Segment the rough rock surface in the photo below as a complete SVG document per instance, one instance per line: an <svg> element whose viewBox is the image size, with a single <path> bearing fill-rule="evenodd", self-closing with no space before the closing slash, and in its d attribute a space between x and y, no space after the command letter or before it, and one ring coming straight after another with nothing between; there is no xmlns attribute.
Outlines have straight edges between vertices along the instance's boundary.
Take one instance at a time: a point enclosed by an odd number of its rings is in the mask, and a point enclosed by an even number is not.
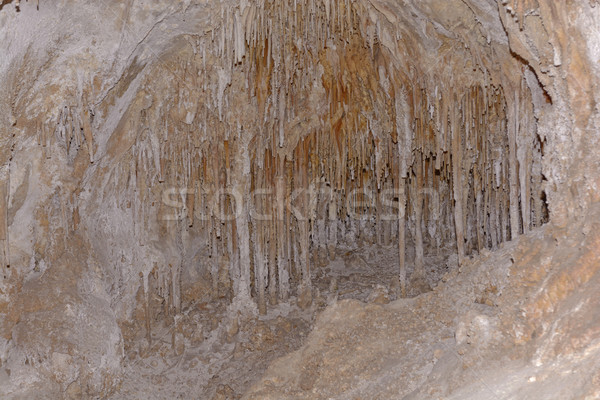
<svg viewBox="0 0 600 400"><path fill-rule="evenodd" d="M60 0L50 2L3 0L0 5L0 396L6 398L165 398L198 396L212 398L269 398L599 398L598 241L600 90L600 8L597 1L493 0L120 1Z"/></svg>
<svg viewBox="0 0 600 400"><path fill-rule="evenodd" d="M302 348L274 362L261 380L243 397L249 399L508 399L532 398L555 399L595 399L600 397L600 350L599 299L594 295L600 284L600 261L597 206L586 222L563 229L549 226L535 231L498 251L470 261L433 291L408 300L401 299L386 305L369 304L344 299L320 314L314 328Z"/></svg>

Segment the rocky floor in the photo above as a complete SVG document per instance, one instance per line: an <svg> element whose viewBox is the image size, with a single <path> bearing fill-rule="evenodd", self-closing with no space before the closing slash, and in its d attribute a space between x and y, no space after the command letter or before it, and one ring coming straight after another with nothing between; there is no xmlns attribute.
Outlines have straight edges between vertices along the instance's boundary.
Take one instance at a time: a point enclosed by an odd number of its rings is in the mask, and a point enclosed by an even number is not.
<svg viewBox="0 0 600 400"><path fill-rule="evenodd" d="M187 398L208 399L238 399L260 378L273 361L300 348L313 327L317 317L342 300L351 299L357 302L385 304L397 298L398 257L396 248L375 245L352 250L342 248L338 249L334 260L321 261L313 272L314 296L313 306L304 311L296 305L296 297L288 302L269 307L268 315L260 316L253 310L239 310L219 302L193 305L184 310L181 317L172 324L153 328L151 344L146 340L130 348L126 363L122 386L115 398L132 399L156 399ZM434 287L449 269L442 255L426 256L428 286ZM409 295L414 296L424 289L411 285Z"/></svg>
<svg viewBox="0 0 600 400"><path fill-rule="evenodd" d="M259 377L272 360L298 348L309 331L311 324L311 313L304 313L283 303L267 315L259 318L254 314L232 317L233 312L224 310L219 314L209 308L189 310L179 323L186 329L196 326L202 329L202 322L193 323L203 318L202 314L215 313L221 320L215 329L205 328L206 332L200 343L184 342L184 338L173 334L169 326L157 330L150 349L144 348L137 354L132 354L125 367L126 372L121 389L115 398L132 399L186 399L190 398L207 399L236 399Z"/></svg>
<svg viewBox="0 0 600 400"><path fill-rule="evenodd" d="M203 337L195 344L172 335L167 327L155 331L149 352L143 345L129 356L121 389L114 398L139 399L195 398L200 399L590 399L600 399L600 300L594 295L600 287L600 235L592 219L570 228L544 227L491 253L486 251L459 268L429 268L429 284L433 289L412 298L397 299L393 279L395 268L392 249L370 247L351 252L340 248L335 259L315 271L315 297L312 308L302 311L293 300L270 308L266 316L210 305L190 307L178 323L203 328ZM219 316L212 330L208 315Z"/></svg>
<svg viewBox="0 0 600 400"><path fill-rule="evenodd" d="M459 399L600 399L600 299L597 295L600 285L600 209L589 213L587 218L567 227L547 225L497 249L467 260L461 268L453 268L454 259L434 265L441 256L427 255L427 291L411 284L411 298L397 297L395 249L373 246L353 251L339 248L334 261L315 263L312 307L303 310L296 305L296 299L270 307L267 315L259 315L255 308L216 302L190 305L171 325L154 325L151 341L143 340L127 346L120 386L111 399ZM46 388L36 388L14 398L54 398ZM66 398L86 398L75 384L65 391Z"/></svg>
<svg viewBox="0 0 600 400"><path fill-rule="evenodd" d="M597 212L585 221L567 228L552 226L537 230L493 253L485 253L444 277L444 282L432 291L411 299L400 299L384 305L347 300L337 302L319 316L314 328L302 348L274 362L263 377L245 394L246 399L542 399L600 399L600 300L597 295L600 285L600 239Z"/></svg>

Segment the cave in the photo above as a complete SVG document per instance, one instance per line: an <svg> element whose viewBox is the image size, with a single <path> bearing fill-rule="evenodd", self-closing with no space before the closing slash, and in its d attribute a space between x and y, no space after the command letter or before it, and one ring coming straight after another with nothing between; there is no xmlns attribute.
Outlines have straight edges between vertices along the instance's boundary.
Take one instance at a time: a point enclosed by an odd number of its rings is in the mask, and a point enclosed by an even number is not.
<svg viewBox="0 0 600 400"><path fill-rule="evenodd" d="M596 0L338 0L32 1L3 0L0 6L0 130L0 397L8 399L585 399L600 399L600 163L599 153L600 11Z"/></svg>

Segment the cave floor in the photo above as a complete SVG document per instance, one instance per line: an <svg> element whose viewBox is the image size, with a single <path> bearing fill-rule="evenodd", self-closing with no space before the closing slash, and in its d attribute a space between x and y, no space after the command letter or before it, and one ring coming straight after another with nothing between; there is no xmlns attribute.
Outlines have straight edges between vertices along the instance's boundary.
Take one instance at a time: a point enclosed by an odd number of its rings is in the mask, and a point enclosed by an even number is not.
<svg viewBox="0 0 600 400"><path fill-rule="evenodd" d="M492 252L483 251L479 256L467 259L460 268L447 268L454 263L451 257L439 267L425 265L432 289L417 296L413 285L411 298L397 299L393 278L397 267L391 248L365 247L356 252L338 248L334 261L315 263L312 308L301 310L292 296L288 302L269 307L267 315L261 316L251 312L242 313L226 308L225 303L191 307L184 311L179 323L186 329L205 326L204 337L196 344L170 335L169 327L155 328L151 352L144 343L127 357L121 389L113 398L140 399L194 398L201 399L454 399L534 399L596 399L600 394L600 346L598 342L598 273L598 233L596 219L588 219L583 226L538 229ZM574 276L582 282L579 290L573 291ZM430 255L424 259L429 263L439 259Z"/></svg>
<svg viewBox="0 0 600 400"><path fill-rule="evenodd" d="M269 305L267 314L260 316L255 313L239 313L228 307L226 300L188 306L172 324L153 326L151 345L145 340L132 346L126 359L122 386L116 398L164 399L168 398L237 399L259 379L274 360L300 348L313 327L318 315L337 301L352 299L367 303L386 304L398 298L398 249L394 246L369 245L356 249L336 248L334 260L330 260L325 250L313 254L314 268L312 272L313 292L312 306L303 310L298 306L296 297L275 305ZM425 256L426 282L413 282L407 289L410 298L437 285L449 271L454 258L445 261L447 250L435 251ZM408 277L413 273L412 263L407 263ZM173 334L174 330L185 335Z"/></svg>

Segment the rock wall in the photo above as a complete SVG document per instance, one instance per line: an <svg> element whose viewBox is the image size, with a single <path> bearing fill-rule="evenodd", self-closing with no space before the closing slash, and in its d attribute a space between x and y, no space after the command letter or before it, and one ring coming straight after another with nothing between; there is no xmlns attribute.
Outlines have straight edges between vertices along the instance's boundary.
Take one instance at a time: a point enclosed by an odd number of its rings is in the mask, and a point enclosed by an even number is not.
<svg viewBox="0 0 600 400"><path fill-rule="evenodd" d="M564 226L598 200L596 85L598 81L597 8L595 2L505 1L385 1L315 0L296 2L79 2L65 0L48 3L2 2L0 43L7 56L0 61L0 166L0 252L3 270L0 285L0 364L11 370L7 392L53 381L65 391L74 383L90 394L107 394L116 388L123 350L144 338L150 342L153 319L173 320L187 304L219 298L229 298L233 309L257 307L264 314L268 305L295 297L303 308L311 302L311 269L338 246L354 248L365 242L399 246L398 286L401 294L422 272L424 249L445 249L463 263L468 256L500 245L548 221ZM416 276L406 277L406 263L415 263ZM415 258L406 260L406 247L414 248ZM30 332L49 339L37 341ZM98 329L110 333L96 338Z"/></svg>

